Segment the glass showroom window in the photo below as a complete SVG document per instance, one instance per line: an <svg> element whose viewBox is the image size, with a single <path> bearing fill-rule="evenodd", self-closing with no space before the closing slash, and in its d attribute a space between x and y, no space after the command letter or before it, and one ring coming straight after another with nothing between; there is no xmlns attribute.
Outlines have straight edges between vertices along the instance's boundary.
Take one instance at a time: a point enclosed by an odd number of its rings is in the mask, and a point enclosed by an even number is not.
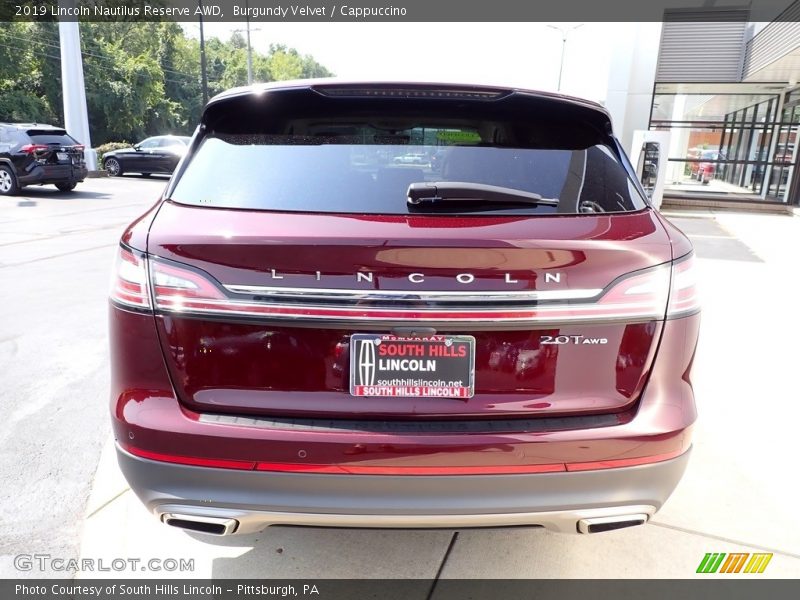
<svg viewBox="0 0 800 600"><path fill-rule="evenodd" d="M651 116L651 129L671 131L665 190L689 196L714 194L758 200L786 201L792 173L800 112L786 102L779 120L780 94L775 92L781 87L773 84L754 85L746 84L657 84ZM800 106L800 96L796 103Z"/></svg>
<svg viewBox="0 0 800 600"><path fill-rule="evenodd" d="M776 126L776 138L773 153L773 162L766 192L767 199L789 202L790 184L795 167L797 155L796 151L800 120L800 91L796 90L786 95L779 120Z"/></svg>

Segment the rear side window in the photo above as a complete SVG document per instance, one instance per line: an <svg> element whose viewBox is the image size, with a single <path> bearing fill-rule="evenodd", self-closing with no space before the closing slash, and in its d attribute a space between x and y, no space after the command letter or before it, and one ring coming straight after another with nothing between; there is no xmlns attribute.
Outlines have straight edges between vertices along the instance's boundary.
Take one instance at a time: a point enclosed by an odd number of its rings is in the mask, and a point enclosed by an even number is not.
<svg viewBox="0 0 800 600"><path fill-rule="evenodd" d="M160 139L159 147L163 147L167 148L172 147L184 147L188 145L187 139L180 137L166 137Z"/></svg>
<svg viewBox="0 0 800 600"><path fill-rule="evenodd" d="M597 135L577 134L551 127L536 128L537 114L526 121L486 121L482 119L443 119L438 112L430 115L416 111L413 117L391 114L359 116L327 114L324 118L283 120L271 131L264 131L263 120L253 121L251 128L239 118L232 127L220 126L206 134L173 189L171 200L191 205L283 211L368 214L407 214L419 211L406 201L411 184L454 182L528 192L544 199L541 204L496 200L441 203L432 211L452 213L545 214L616 213L642 209L646 205L612 149Z"/></svg>
<svg viewBox="0 0 800 600"><path fill-rule="evenodd" d="M15 142L15 137L11 128L5 127L0 126L0 152L8 152Z"/></svg>
<svg viewBox="0 0 800 600"><path fill-rule="evenodd" d="M52 130L45 131L35 130L28 130L27 134L30 138L32 143L46 145L58 145L67 146L78 145L78 142L66 133L66 131Z"/></svg>

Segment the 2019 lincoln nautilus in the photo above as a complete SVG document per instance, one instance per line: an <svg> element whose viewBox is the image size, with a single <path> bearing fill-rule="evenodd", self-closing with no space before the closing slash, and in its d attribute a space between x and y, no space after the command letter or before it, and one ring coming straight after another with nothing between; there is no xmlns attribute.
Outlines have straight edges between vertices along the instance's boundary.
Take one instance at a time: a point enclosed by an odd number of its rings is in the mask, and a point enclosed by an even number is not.
<svg viewBox="0 0 800 600"><path fill-rule="evenodd" d="M254 532L273 524L376 527L540 526L559 532L592 533L645 523L666 501L687 467L696 412L690 374L700 325L692 247L686 237L650 205L601 105L575 98L518 89L467 85L310 80L238 88L212 98L162 198L126 229L119 246L110 299L111 410L120 468L143 503L166 524L217 535Z"/></svg>

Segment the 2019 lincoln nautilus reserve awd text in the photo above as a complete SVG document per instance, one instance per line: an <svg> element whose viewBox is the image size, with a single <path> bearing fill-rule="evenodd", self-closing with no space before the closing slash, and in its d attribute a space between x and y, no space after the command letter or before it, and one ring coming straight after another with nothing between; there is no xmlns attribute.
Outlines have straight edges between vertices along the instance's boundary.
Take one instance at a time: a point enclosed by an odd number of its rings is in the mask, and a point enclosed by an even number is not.
<svg viewBox="0 0 800 600"><path fill-rule="evenodd" d="M235 89L212 99L163 197L125 231L120 244L111 295L112 417L121 468L139 498L168 525L215 534L250 533L271 524L396 527L542 526L560 532L591 533L644 523L660 508L676 486L687 464L696 412L690 376L699 324L691 244L649 204L601 106L587 101L525 90L453 85L354 83L318 80Z"/></svg>

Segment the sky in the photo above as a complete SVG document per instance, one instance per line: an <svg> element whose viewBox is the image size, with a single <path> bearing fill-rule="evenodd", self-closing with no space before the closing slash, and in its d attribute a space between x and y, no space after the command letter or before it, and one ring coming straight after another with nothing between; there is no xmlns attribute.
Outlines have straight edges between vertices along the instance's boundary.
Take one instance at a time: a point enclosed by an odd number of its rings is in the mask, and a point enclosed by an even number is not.
<svg viewBox="0 0 800 600"><path fill-rule="evenodd" d="M251 26L251 42L255 50L266 53L271 42L296 48L301 54L309 54L339 77L350 79L391 79L445 82L458 82L515 86L548 91L557 91L562 44L562 34L543 23L323 23L253 22ZM565 50L561 92L598 101L605 100L613 40L620 26L607 23L552 23L569 31ZM228 39L234 29L246 27L244 23L205 23L204 35ZM184 24L189 35L199 36L197 24Z"/></svg>

